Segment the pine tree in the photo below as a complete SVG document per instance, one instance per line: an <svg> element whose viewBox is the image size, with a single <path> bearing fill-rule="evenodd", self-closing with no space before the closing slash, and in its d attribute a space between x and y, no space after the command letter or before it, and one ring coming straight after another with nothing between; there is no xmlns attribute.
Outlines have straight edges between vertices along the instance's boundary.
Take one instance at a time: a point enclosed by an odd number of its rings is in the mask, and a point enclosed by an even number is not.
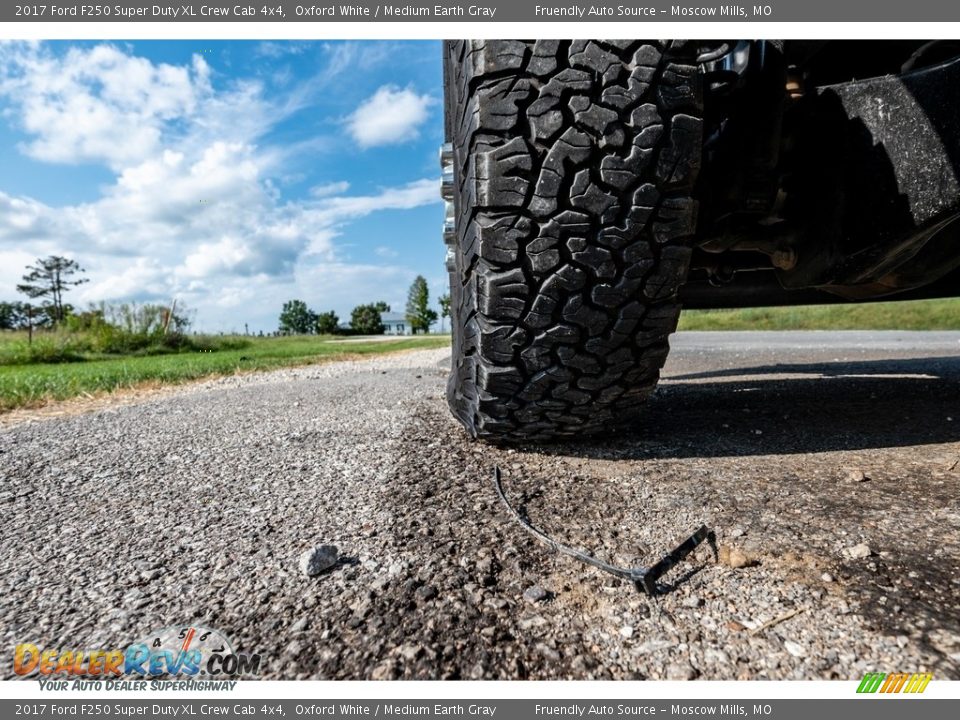
<svg viewBox="0 0 960 720"><path fill-rule="evenodd" d="M431 324L437 319L437 313L429 307L429 292L426 279L418 275L410 287L406 309L406 318L414 334L418 332L428 332Z"/></svg>
<svg viewBox="0 0 960 720"><path fill-rule="evenodd" d="M444 329L444 325L443 318L451 318L450 311L450 304L451 302L450 295L447 293L438 297L438 303L440 308L441 328L442 332Z"/></svg>
<svg viewBox="0 0 960 720"><path fill-rule="evenodd" d="M59 256L50 256L44 259L37 259L36 264L27 267L28 273L23 276L24 283L17 285L17 291L26 295L31 299L42 298L42 307L55 324L62 323L71 306L64 304L63 295L73 287L89 281L85 278L70 279L76 274L85 272L75 260Z"/></svg>

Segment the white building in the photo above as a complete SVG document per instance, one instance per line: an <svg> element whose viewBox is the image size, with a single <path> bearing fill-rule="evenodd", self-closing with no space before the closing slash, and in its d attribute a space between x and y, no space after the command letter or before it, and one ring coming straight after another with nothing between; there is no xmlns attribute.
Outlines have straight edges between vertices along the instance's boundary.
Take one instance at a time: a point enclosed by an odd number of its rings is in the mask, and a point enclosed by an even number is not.
<svg viewBox="0 0 960 720"><path fill-rule="evenodd" d="M384 327L384 334L389 335L411 335L412 331L405 315L400 313L390 312L381 313L381 322Z"/></svg>

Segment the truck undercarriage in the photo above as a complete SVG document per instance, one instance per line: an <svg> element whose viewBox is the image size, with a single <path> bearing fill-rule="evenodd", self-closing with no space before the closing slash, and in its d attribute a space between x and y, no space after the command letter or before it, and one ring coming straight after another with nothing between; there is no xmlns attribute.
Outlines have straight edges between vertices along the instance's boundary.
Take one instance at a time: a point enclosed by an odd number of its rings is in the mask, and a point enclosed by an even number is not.
<svg viewBox="0 0 960 720"><path fill-rule="evenodd" d="M960 290L955 272L960 262L960 183L960 44L953 42L755 42L723 43L701 55L704 75L704 155L699 187L700 213L691 269L681 295L686 307L725 307L887 299L902 294L912 298L954 295Z"/></svg>

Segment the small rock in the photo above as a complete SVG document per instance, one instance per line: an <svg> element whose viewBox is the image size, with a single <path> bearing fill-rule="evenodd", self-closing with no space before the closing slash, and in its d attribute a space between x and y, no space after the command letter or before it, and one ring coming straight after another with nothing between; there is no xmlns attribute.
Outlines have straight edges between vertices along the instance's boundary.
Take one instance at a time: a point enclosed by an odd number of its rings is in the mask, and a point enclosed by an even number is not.
<svg viewBox="0 0 960 720"><path fill-rule="evenodd" d="M554 662L558 662L561 657L558 651L550 647L544 643L538 643L535 647L536 651L546 660Z"/></svg>
<svg viewBox="0 0 960 720"><path fill-rule="evenodd" d="M724 650L717 648L711 648L709 647L704 650L704 659L705 665L714 667L721 666L726 666L730 664L730 657Z"/></svg>
<svg viewBox="0 0 960 720"><path fill-rule="evenodd" d="M845 476L845 481L850 482L865 482L871 479L864 473L862 469L855 467L844 468Z"/></svg>
<svg viewBox="0 0 960 720"><path fill-rule="evenodd" d="M629 639L633 637L634 633L634 627L629 625L624 625L626 626L621 627L619 632L621 636L625 638L625 639Z"/></svg>
<svg viewBox="0 0 960 720"><path fill-rule="evenodd" d="M702 599L696 596L691 596L684 599L681 604L686 607L693 608L697 608L703 605L704 603Z"/></svg>
<svg viewBox="0 0 960 720"><path fill-rule="evenodd" d="M794 641L786 640L784 643L784 647L790 655L799 658L806 657L807 653L803 647Z"/></svg>
<svg viewBox="0 0 960 720"><path fill-rule="evenodd" d="M437 596L437 590L433 586L425 585L418 588L415 592L416 597L421 600L426 601L430 600Z"/></svg>
<svg viewBox="0 0 960 720"><path fill-rule="evenodd" d="M395 674L395 662L389 659L382 662L372 670L370 677L374 680L388 680L393 678Z"/></svg>
<svg viewBox="0 0 960 720"><path fill-rule="evenodd" d="M827 583L831 583L835 581L835 579L829 572L825 572L821 574L821 580Z"/></svg>
<svg viewBox="0 0 960 720"><path fill-rule="evenodd" d="M859 544L846 549L846 555L852 559L864 559L872 555L872 551L868 544L864 543Z"/></svg>
<svg viewBox="0 0 960 720"><path fill-rule="evenodd" d="M285 653L290 656L295 657L300 655L303 653L304 649L303 645L297 641L293 641L287 645L285 649Z"/></svg>
<svg viewBox="0 0 960 720"><path fill-rule="evenodd" d="M960 635L951 632L945 629L940 628L929 631L928 635L928 640L933 647L943 653L950 656L956 655L958 650L960 650Z"/></svg>
<svg viewBox="0 0 960 720"><path fill-rule="evenodd" d="M571 663L571 669L577 673L584 673L593 668L593 663L592 659L582 655L579 655L574 657Z"/></svg>
<svg viewBox="0 0 960 720"><path fill-rule="evenodd" d="M398 654L407 661L412 661L416 659L424 652L424 648L420 645L408 644L400 646L397 650Z"/></svg>
<svg viewBox="0 0 960 720"><path fill-rule="evenodd" d="M338 548L333 545L320 545L304 553L300 557L300 568L307 576L316 576L327 570L336 564L339 557Z"/></svg>
<svg viewBox="0 0 960 720"><path fill-rule="evenodd" d="M732 548L728 546L721 546L718 551L719 559L721 563L735 569L749 567L758 563L756 559L744 551L738 548Z"/></svg>
<svg viewBox="0 0 960 720"><path fill-rule="evenodd" d="M531 603L538 603L548 598L548 592L539 585L533 585L525 590L523 593L523 598Z"/></svg>
<svg viewBox="0 0 960 720"><path fill-rule="evenodd" d="M378 593L383 592L390 583L390 579L383 577L377 577L371 582L370 587L371 591Z"/></svg>
<svg viewBox="0 0 960 720"><path fill-rule="evenodd" d="M540 628L548 624L547 620L541 616L538 615L534 616L522 618L518 621L519 627L524 630L530 630Z"/></svg>
<svg viewBox="0 0 960 720"><path fill-rule="evenodd" d="M485 604L495 610L505 610L509 608L510 604L506 598L494 596L496 597L491 597L486 600Z"/></svg>
<svg viewBox="0 0 960 720"><path fill-rule="evenodd" d="M696 678L697 674L696 670L688 663L684 662L675 662L670 664L666 667L665 674L667 680L692 680Z"/></svg>

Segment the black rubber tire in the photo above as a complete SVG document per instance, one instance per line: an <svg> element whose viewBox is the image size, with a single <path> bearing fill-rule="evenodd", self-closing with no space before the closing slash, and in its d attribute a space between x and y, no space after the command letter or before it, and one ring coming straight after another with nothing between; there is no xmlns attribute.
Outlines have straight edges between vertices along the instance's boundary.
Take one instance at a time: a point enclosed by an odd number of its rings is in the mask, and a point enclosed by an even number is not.
<svg viewBox="0 0 960 720"><path fill-rule="evenodd" d="M455 269L451 274L453 357L447 397L453 413L474 436L502 440L551 439L606 431L633 421L658 379L679 314L677 292L686 276L697 212L692 193L702 156L702 95L693 46L680 41L451 41L444 44L448 140L453 144L456 218Z"/></svg>

